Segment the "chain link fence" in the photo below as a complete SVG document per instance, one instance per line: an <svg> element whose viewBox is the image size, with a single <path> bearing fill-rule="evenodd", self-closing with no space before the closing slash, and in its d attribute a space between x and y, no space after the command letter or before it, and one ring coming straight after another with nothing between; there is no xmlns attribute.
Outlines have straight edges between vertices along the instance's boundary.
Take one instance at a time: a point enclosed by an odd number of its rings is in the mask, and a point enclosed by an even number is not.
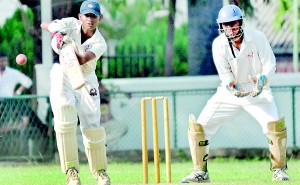
<svg viewBox="0 0 300 185"><path fill-rule="evenodd" d="M149 97L165 96L169 98L169 115L170 123L171 149L179 149L188 148L187 129L188 131L188 116L192 113L197 117L206 104L207 100L215 93L216 89L194 90L150 92L116 92L111 94L112 98L111 105L112 114L116 120L129 127L126 135L121 138L118 144L118 150L140 150L141 146L141 121L140 102L141 98L151 96ZM212 138L210 148L214 149L235 148L261 148L268 149L268 144L267 139L257 121L246 112L242 110L232 121L226 122ZM300 87L292 86L286 87L272 87L275 100L280 115L285 117L286 124L288 131L288 135L287 148L300 148L300 129L297 129L299 124L300 116L299 112L300 104ZM159 130L159 143L160 149L164 149L163 109L162 104L158 101L157 106ZM151 103L148 101L146 114L147 114L149 149L153 148L152 137Z"/></svg>
<svg viewBox="0 0 300 185"><path fill-rule="evenodd" d="M183 149L188 149L187 128L188 130L188 115L192 113L198 116L209 98L214 94L216 89L194 90L148 92L110 92L111 101L108 108L102 112L110 111L108 121L100 123L106 128L108 155L113 154L128 156L133 153L139 159L141 148L141 115L140 104L141 98L146 97L166 96L169 100L169 109L170 129L171 149L176 151ZM52 111L43 104L49 104L48 97L42 97L32 96L30 97L20 97L12 99L0 99L0 160L7 159L53 159L56 148L54 133L52 125ZM211 140L210 145L211 150L217 149L221 150L230 149L268 149L268 144L267 139L256 120L245 112L241 111L236 118L224 124ZM300 145L300 132L299 125L300 115L298 110L300 109L300 87L296 86L288 86L286 87L272 87L275 99L280 115L285 117L288 134L287 148L292 149L299 149ZM164 142L163 109L162 102L157 102L158 121L159 149L164 150ZM151 104L149 100L147 104L147 114L148 146L150 152L153 148L152 138L151 111Z"/></svg>
<svg viewBox="0 0 300 185"><path fill-rule="evenodd" d="M52 115L49 108L43 109L39 102L43 103L44 102L48 105L48 97L26 96L22 96L14 98L0 98L0 159L3 160L15 159L22 160L45 160L53 158L54 148L54 139L52 123Z"/></svg>

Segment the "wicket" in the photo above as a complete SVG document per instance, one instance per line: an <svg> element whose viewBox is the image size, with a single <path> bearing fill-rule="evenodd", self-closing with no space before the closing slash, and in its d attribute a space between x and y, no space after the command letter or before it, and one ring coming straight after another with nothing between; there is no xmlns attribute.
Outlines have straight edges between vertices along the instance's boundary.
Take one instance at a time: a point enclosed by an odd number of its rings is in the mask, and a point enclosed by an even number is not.
<svg viewBox="0 0 300 185"><path fill-rule="evenodd" d="M155 171L155 175L156 183L160 183L160 159L159 152L158 135L158 131L157 108L157 100L163 100L164 124L165 146L165 155L166 171L166 175L167 183L171 183L171 158L170 145L169 122L168 101L168 97L145 97L141 99L141 106L142 140L142 151L143 171L144 183L148 184L148 154L147 137L146 108L146 104L147 100L151 100L152 108L152 119L153 139L154 161Z"/></svg>

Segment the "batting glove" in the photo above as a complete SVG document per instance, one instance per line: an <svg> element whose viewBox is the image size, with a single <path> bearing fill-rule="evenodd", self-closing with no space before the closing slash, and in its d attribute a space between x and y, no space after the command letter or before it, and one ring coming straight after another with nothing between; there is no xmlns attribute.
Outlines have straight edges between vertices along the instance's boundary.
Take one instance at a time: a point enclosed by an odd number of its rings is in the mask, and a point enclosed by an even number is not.
<svg viewBox="0 0 300 185"><path fill-rule="evenodd" d="M254 87L254 91L252 93L251 91L251 96L255 97L262 93L264 85L265 86L267 82L267 77L265 75L261 75L257 80Z"/></svg>
<svg viewBox="0 0 300 185"><path fill-rule="evenodd" d="M63 39L66 34L65 34L61 32L53 32L51 35L52 38L54 38L55 36L56 40L56 45L57 49L61 49L62 45L63 45L64 39Z"/></svg>

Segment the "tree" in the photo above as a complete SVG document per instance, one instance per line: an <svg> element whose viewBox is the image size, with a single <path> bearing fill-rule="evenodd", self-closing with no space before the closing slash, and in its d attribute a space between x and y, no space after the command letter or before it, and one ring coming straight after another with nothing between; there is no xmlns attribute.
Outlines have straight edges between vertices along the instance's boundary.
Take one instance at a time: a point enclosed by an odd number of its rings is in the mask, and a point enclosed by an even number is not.
<svg viewBox="0 0 300 185"><path fill-rule="evenodd" d="M167 76L171 76L172 74L172 67L174 55L174 30L175 14L176 10L175 6L176 4L176 0L170 0L169 3L169 10L168 25L168 29L166 42L165 59L165 66L164 75Z"/></svg>
<svg viewBox="0 0 300 185"><path fill-rule="evenodd" d="M1 41L0 46L0 50L5 53L6 53L9 59L9 65L14 68L16 68L31 77L32 79L34 75L32 65L33 67L34 44L33 39L30 34L30 33L26 31L26 28L22 21L23 15L24 13L27 17L28 24L32 24L33 20L33 14L31 10L26 11L28 12L23 12L18 8L11 18L7 19L3 27L0 28L0 39ZM26 55L28 60L26 65L20 66L15 63L15 58L20 52Z"/></svg>
<svg viewBox="0 0 300 185"><path fill-rule="evenodd" d="M217 72L212 59L211 46L213 39L218 35L217 31L218 27L216 23L217 14L222 5L223 0L188 0L188 15L189 19L187 31L188 35L188 57L189 75L201 75L216 74ZM106 0L100 1L103 5L110 13L104 16L104 21L100 23L101 31L105 38L120 40L124 38L137 24L141 24L141 27L146 27L148 12L152 9L160 9L163 1L159 0L143 1L138 0L135 2L135 6L128 6L127 0L120 0L116 1ZM165 41L167 44L165 54L164 76L174 75L174 47L174 22L175 6L176 0L170 0L169 10L168 35ZM40 0L20 0L20 2L31 8L34 15L34 19L33 28L30 32L34 39L35 51L40 51L34 53L34 64L41 63L42 59L41 54L41 30L39 26L41 22L40 17ZM77 17L82 0L52 0L53 8L53 19L70 16ZM253 8L251 5L250 0L228 0L229 3L239 5L246 13L246 14L251 16L253 12ZM292 1L286 0L277 0L280 2L279 19L286 12L292 10ZM268 3L272 0L264 0L264 2ZM110 20L109 24L106 20Z"/></svg>
<svg viewBox="0 0 300 185"><path fill-rule="evenodd" d="M199 1L195 0L188 0L188 58L189 70L188 75L200 75L217 74L216 69L213 62L211 50L212 41L218 34L218 27L216 23L217 14L218 10L222 7L222 3L220 3L220 0L203 0Z"/></svg>

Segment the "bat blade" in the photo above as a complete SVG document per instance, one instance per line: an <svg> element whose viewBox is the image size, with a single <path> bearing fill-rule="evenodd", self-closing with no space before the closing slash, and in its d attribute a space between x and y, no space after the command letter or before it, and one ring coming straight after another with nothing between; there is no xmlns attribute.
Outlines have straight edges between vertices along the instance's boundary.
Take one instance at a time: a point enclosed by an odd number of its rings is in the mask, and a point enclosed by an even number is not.
<svg viewBox="0 0 300 185"><path fill-rule="evenodd" d="M81 67L78 60L73 48L71 45L72 44L64 44L60 52L61 59L60 61L61 65L63 65L67 75L70 81L72 88L75 90L79 89L84 86L85 82Z"/></svg>

